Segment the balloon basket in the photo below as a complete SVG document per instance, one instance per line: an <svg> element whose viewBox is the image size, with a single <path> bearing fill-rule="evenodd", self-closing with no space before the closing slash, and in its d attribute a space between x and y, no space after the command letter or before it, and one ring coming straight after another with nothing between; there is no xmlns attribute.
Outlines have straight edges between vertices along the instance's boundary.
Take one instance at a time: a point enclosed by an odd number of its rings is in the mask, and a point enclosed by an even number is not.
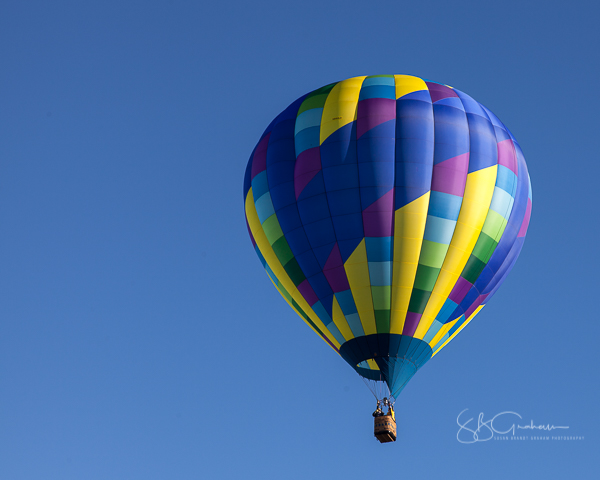
<svg viewBox="0 0 600 480"><path fill-rule="evenodd" d="M374 422L374 434L377 439L380 443L385 443L392 442L396 441L396 423L391 415L384 415L375 417Z"/></svg>

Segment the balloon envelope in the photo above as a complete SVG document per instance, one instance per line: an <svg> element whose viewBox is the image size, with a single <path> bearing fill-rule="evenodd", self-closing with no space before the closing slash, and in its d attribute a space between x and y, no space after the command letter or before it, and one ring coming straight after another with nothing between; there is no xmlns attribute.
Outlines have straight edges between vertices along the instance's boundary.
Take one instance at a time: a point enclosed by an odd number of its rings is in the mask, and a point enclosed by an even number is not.
<svg viewBox="0 0 600 480"><path fill-rule="evenodd" d="M443 347L481 310L509 273L523 245L531 210L531 189L527 168L520 147L510 132L494 114L460 90L407 75L380 75L352 78L323 87L297 99L268 126L249 159L244 184L245 211L251 239L261 261L279 292L304 321L364 378L386 381L394 398L417 370Z"/></svg>

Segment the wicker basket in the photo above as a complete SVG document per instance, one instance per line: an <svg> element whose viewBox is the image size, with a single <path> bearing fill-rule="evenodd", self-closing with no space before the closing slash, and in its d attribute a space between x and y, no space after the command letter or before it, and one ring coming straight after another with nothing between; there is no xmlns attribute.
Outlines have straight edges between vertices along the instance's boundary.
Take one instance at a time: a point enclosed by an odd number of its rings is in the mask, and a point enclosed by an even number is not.
<svg viewBox="0 0 600 480"><path fill-rule="evenodd" d="M385 415L381 416L375 417L374 422L374 434L377 439L382 443L392 442L396 441L396 423L392 416Z"/></svg>

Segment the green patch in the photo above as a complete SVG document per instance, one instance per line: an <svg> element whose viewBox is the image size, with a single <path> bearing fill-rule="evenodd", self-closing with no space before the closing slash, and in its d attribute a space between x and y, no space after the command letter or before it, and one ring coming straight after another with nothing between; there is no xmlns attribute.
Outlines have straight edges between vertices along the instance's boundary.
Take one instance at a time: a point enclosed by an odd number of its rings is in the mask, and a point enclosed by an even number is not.
<svg viewBox="0 0 600 480"><path fill-rule="evenodd" d="M499 214L493 210L489 210L485 221L483 226L482 231L497 242L498 242L506 226L507 220Z"/></svg>
<svg viewBox="0 0 600 480"><path fill-rule="evenodd" d="M377 333L390 333L390 310L374 310L375 317Z"/></svg>
<svg viewBox="0 0 600 480"><path fill-rule="evenodd" d="M486 264L496 248L497 242L486 234L482 232L479 237L472 253L472 254Z"/></svg>
<svg viewBox="0 0 600 480"><path fill-rule="evenodd" d="M449 245L430 241L428 240L423 240L421 251L419 259L419 263L430 267L441 268L442 265L449 247Z"/></svg>
<svg viewBox="0 0 600 480"><path fill-rule="evenodd" d="M305 280L306 278L299 265L295 258L292 258L284 267L285 270L294 284L297 286Z"/></svg>
<svg viewBox="0 0 600 480"><path fill-rule="evenodd" d="M373 302L374 310L389 310L391 305L391 286L371 286Z"/></svg>
<svg viewBox="0 0 600 480"><path fill-rule="evenodd" d="M277 285L278 287L283 296L294 305L295 302L292 297L289 293L283 286L278 280Z"/></svg>
<svg viewBox="0 0 600 480"><path fill-rule="evenodd" d="M421 290L427 291L431 292L439 275L440 268L435 268L424 265L419 265L417 271L415 279L414 288Z"/></svg>
<svg viewBox="0 0 600 480"><path fill-rule="evenodd" d="M298 116L305 111L315 108L323 108L325 104L327 98L331 90L337 83L334 83L316 90L307 96L301 105L297 113Z"/></svg>
<svg viewBox="0 0 600 480"><path fill-rule="evenodd" d="M461 275L464 278L473 285L481 273L486 264L473 255L471 255Z"/></svg>
<svg viewBox="0 0 600 480"><path fill-rule="evenodd" d="M432 291L425 291L418 289L413 289L410 300L409 304L408 311L415 313L423 313L428 301Z"/></svg>
<svg viewBox="0 0 600 480"><path fill-rule="evenodd" d="M294 256L284 236L282 236L273 243L272 247L277 257L282 265L286 265Z"/></svg>
<svg viewBox="0 0 600 480"><path fill-rule="evenodd" d="M262 223L262 227L268 240L270 245L274 244L276 240L283 236L283 233L275 213L269 217Z"/></svg>

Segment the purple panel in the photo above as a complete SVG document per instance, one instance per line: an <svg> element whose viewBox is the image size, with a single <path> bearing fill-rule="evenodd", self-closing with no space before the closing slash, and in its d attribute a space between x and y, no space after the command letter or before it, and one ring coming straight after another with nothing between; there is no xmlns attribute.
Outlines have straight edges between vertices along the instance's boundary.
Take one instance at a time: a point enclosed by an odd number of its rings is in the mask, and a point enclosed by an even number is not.
<svg viewBox="0 0 600 480"><path fill-rule="evenodd" d="M315 147L303 151L298 157L294 166L294 176L303 175L301 174L312 172L316 170L321 170L321 155L319 151L319 147Z"/></svg>
<svg viewBox="0 0 600 480"><path fill-rule="evenodd" d="M453 97L459 97L453 89L446 86L434 83L425 82L429 90L432 102L435 102L444 98Z"/></svg>
<svg viewBox="0 0 600 480"><path fill-rule="evenodd" d="M412 337L413 337L416 330L420 321L422 314L418 313L411 312L407 312L405 323L403 329L402 335L406 335Z"/></svg>
<svg viewBox="0 0 600 480"><path fill-rule="evenodd" d="M452 301L459 305L473 285L465 279L460 276L456 284L448 297Z"/></svg>
<svg viewBox="0 0 600 480"><path fill-rule="evenodd" d="M518 233L517 238L525 236L527 231L530 220L531 215L532 203L531 199L528 199L528 201L524 218L522 224Z"/></svg>
<svg viewBox="0 0 600 480"><path fill-rule="evenodd" d="M344 267L338 267L328 270L324 270L323 272L329 283L333 292L336 293L344 291L350 288Z"/></svg>
<svg viewBox="0 0 600 480"><path fill-rule="evenodd" d="M336 293L350 289L345 270L343 265L343 261L337 243L332 250L326 263L323 269L323 272L329 283L332 289Z"/></svg>
<svg viewBox="0 0 600 480"><path fill-rule="evenodd" d="M363 220L365 237L388 237L392 236L393 218L394 213L393 208L393 188L365 209L363 211Z"/></svg>
<svg viewBox="0 0 600 480"><path fill-rule="evenodd" d="M337 242L332 248L324 267L323 270L327 270L335 268L342 266L343 268L343 263L338 245L337 246Z"/></svg>
<svg viewBox="0 0 600 480"><path fill-rule="evenodd" d="M467 318L468 319L471 314L484 302L488 295L486 294L482 294L484 295L479 295L473 304L466 310L465 314L465 318Z"/></svg>
<svg viewBox="0 0 600 480"><path fill-rule="evenodd" d="M508 168L512 171L518 176L517 165L517 161L514 146L512 140L508 139L502 141L497 144L498 152L498 163Z"/></svg>
<svg viewBox="0 0 600 480"><path fill-rule="evenodd" d="M251 180L259 173L266 170L266 163L268 142L271 134L269 133L260 141L256 148L252 161Z"/></svg>
<svg viewBox="0 0 600 480"><path fill-rule="evenodd" d="M381 98L373 98L359 101L357 108L357 138L361 136L367 131L385 122L396 118L396 100Z"/></svg>
<svg viewBox="0 0 600 480"><path fill-rule="evenodd" d="M294 179L294 182L296 198L298 198L304 189L310 182L319 172L317 169L316 171L310 172L299 176Z"/></svg>
<svg viewBox="0 0 600 480"><path fill-rule="evenodd" d="M310 306L314 305L318 300L318 298L310 284L306 278L303 282L298 285L298 289L299 291Z"/></svg>
<svg viewBox="0 0 600 480"><path fill-rule="evenodd" d="M298 198L303 190L310 181L321 169L321 163L319 147L315 147L304 151L297 157L296 163L294 169L294 183L296 199Z"/></svg>
<svg viewBox="0 0 600 480"><path fill-rule="evenodd" d="M321 165L320 152L319 147L315 147L304 151L298 155L294 168L294 176L296 176L307 173L317 170L321 170Z"/></svg>
<svg viewBox="0 0 600 480"><path fill-rule="evenodd" d="M461 197L463 196L468 172L469 153L465 153L439 163L433 167L433 172L431 190L455 195Z"/></svg>

